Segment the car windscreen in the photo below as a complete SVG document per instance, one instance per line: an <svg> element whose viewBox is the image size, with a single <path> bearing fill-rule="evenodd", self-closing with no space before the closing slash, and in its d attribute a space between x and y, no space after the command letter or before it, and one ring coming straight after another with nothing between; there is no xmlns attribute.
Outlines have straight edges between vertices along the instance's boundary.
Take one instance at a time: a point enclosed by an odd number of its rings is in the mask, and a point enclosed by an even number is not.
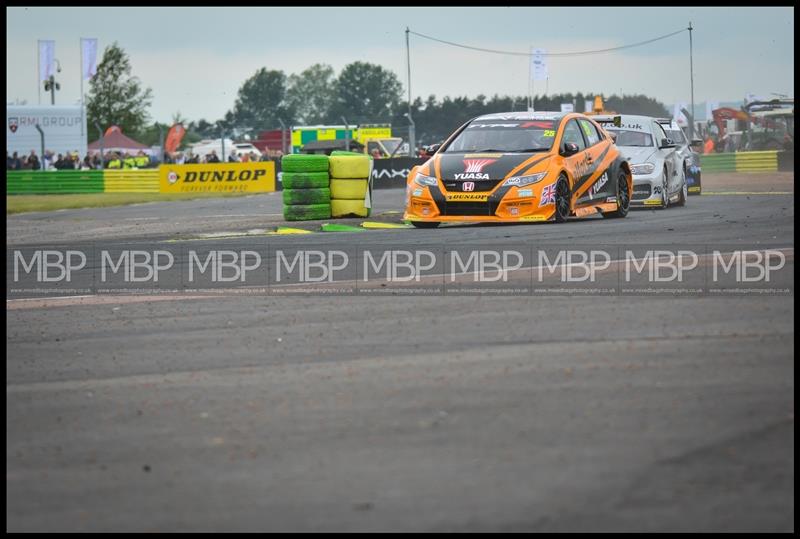
<svg viewBox="0 0 800 539"><path fill-rule="evenodd" d="M555 120L522 120L520 121L476 121L467 126L445 149L443 153L467 153L491 151L500 152L523 152L546 151L552 147L557 126Z"/></svg>
<svg viewBox="0 0 800 539"><path fill-rule="evenodd" d="M615 138L615 145L620 146L645 147L652 146L652 136L648 133L637 131L614 129L607 127L604 128Z"/></svg>
<svg viewBox="0 0 800 539"><path fill-rule="evenodd" d="M671 130L665 129L668 138L678 145L682 145L686 144L686 140L682 132L683 131Z"/></svg>

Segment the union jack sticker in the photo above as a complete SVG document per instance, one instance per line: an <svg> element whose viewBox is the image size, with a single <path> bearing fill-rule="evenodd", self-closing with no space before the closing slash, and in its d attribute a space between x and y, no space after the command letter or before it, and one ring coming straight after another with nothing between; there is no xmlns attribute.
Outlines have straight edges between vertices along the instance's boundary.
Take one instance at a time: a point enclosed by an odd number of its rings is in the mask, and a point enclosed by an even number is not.
<svg viewBox="0 0 800 539"><path fill-rule="evenodd" d="M539 206L542 206L555 203L555 183L545 186L542 191L541 198Z"/></svg>

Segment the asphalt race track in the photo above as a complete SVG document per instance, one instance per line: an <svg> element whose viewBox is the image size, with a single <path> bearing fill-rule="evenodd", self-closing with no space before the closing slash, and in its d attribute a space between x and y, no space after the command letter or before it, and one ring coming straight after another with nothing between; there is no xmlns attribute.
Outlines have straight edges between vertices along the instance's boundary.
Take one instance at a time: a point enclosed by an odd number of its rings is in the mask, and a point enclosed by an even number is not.
<svg viewBox="0 0 800 539"><path fill-rule="evenodd" d="M792 270L773 284L792 289L791 294L673 297L321 296L244 295L215 297L161 296L20 297L7 300L7 530L12 531L402 530L421 531L794 531L794 286ZM226 248L258 241L278 246L383 244L396 245L498 246L505 243L734 246L744 249L781 249L794 268L794 174L704 176L704 193L682 208L632 211L624 221L594 217L562 224L478 225L265 237L262 232L281 224L280 194L7 216L7 250L36 245L81 246L89 242L178 245L208 243ZM399 221L403 190L376 191L374 220Z"/></svg>

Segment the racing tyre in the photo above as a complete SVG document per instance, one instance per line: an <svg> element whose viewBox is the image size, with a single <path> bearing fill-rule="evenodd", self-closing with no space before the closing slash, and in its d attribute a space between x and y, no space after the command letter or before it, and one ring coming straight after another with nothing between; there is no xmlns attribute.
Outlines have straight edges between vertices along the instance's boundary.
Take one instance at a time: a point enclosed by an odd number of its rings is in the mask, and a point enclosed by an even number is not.
<svg viewBox="0 0 800 539"><path fill-rule="evenodd" d="M678 200L676 203L677 206L685 206L688 196L688 188L686 170L684 166L683 171L682 185Z"/></svg>
<svg viewBox="0 0 800 539"><path fill-rule="evenodd" d="M555 202L555 221L561 223L566 221L570 214L570 191L568 182L565 176L561 175L559 178L556 185Z"/></svg>
<svg viewBox="0 0 800 539"><path fill-rule="evenodd" d="M282 157L281 162L282 172L327 172L329 167L329 159L327 155L307 154L290 154Z"/></svg>
<svg viewBox="0 0 800 539"><path fill-rule="evenodd" d="M427 222L411 221L411 224L416 228L429 229L436 228L441 224L438 222Z"/></svg>
<svg viewBox="0 0 800 539"><path fill-rule="evenodd" d="M301 189L324 188L328 188L330 181L327 171L325 172L283 172L282 177L282 184L284 189Z"/></svg>
<svg viewBox="0 0 800 539"><path fill-rule="evenodd" d="M313 188L309 189L283 189L283 202L287 205L303 205L330 204L331 192L329 188Z"/></svg>
<svg viewBox="0 0 800 539"><path fill-rule="evenodd" d="M318 220L331 218L331 208L330 204L313 204L311 205L288 205L283 207L284 218L288 221Z"/></svg>
<svg viewBox="0 0 800 539"><path fill-rule="evenodd" d="M601 214L605 218L623 218L627 216L630 204L630 200L628 188L627 177L624 171L620 170L618 173L616 199L617 197L618 210Z"/></svg>

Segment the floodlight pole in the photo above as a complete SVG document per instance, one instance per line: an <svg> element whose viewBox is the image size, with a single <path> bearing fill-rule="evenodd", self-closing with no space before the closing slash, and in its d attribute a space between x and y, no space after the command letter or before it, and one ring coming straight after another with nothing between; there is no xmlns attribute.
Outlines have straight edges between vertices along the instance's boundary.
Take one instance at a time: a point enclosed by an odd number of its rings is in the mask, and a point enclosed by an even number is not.
<svg viewBox="0 0 800 539"><path fill-rule="evenodd" d="M410 123L409 130L409 156L415 156L416 152L415 151L415 125L412 119L411 83L410 53L409 36L410 31L407 26L406 31L407 61L408 83L408 111L407 115Z"/></svg>
<svg viewBox="0 0 800 539"><path fill-rule="evenodd" d="M689 30L690 46L690 73L691 95L692 118L690 120L690 128L689 139L692 140L694 139L694 112L695 114L694 105L693 76L693 50L692 33L693 29L691 21L690 21L688 29Z"/></svg>

